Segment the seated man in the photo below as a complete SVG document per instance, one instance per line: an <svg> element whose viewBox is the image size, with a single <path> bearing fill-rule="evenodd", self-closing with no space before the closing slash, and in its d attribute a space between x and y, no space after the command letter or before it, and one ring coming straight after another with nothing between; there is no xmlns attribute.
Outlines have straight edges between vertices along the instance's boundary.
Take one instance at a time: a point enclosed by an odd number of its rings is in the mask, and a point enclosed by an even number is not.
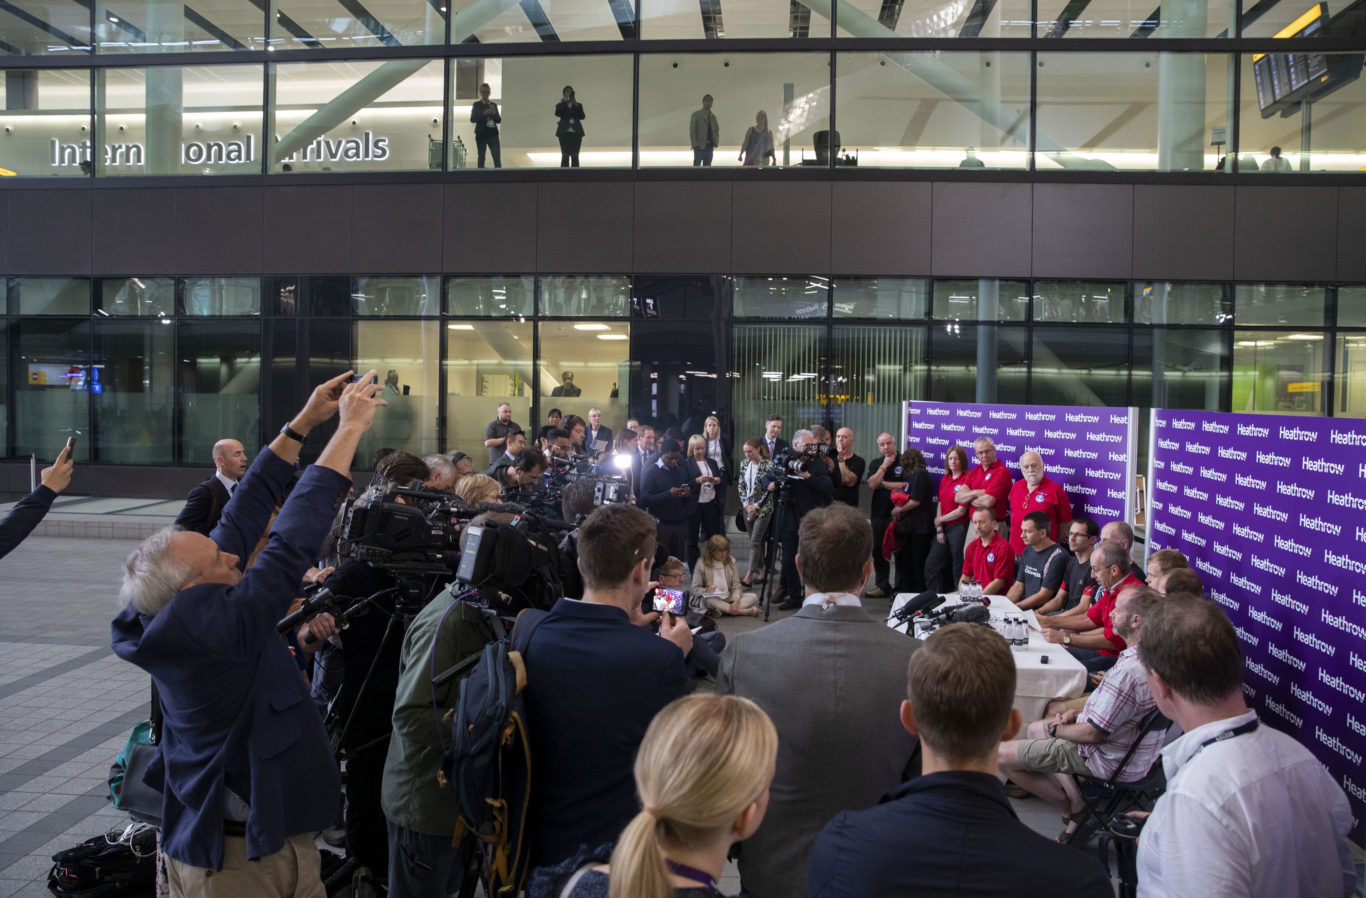
<svg viewBox="0 0 1366 898"><path fill-rule="evenodd" d="M1082 613L1088 610L1098 587L1091 572L1091 557L1099 536L1099 525L1090 517L1078 516L1067 527L1067 547L1071 553L1065 568L1062 585L1055 597L1037 610L1035 614L1056 615L1075 609Z"/></svg>
<svg viewBox="0 0 1366 898"><path fill-rule="evenodd" d="M737 635L723 654L716 692L750 698L769 714L779 733L778 759L766 816L758 831L742 848L739 864L743 887L755 896L782 898L806 895L810 848L820 828L840 811L867 808L907 777L917 744L888 711L902 700L906 665L921 643L892 631L862 609L859 596L872 572L872 532L868 519L851 506L836 503L812 511L801 519L795 560L806 590L805 603L796 614L758 630Z"/></svg>
<svg viewBox="0 0 1366 898"><path fill-rule="evenodd" d="M1092 575L1099 587L1094 601L1084 612L1079 608L1048 618L1044 638L1049 642L1066 645L1070 653L1084 664L1091 673L1108 670L1125 647L1125 640L1112 629L1112 613L1118 592L1130 586L1141 585L1128 569L1131 563L1127 549L1117 542L1102 540L1093 551L1091 557Z"/></svg>
<svg viewBox="0 0 1366 898"><path fill-rule="evenodd" d="M1149 556L1145 564L1147 575L1147 584L1162 595L1168 593L1164 585L1167 578L1177 570L1189 570L1189 562L1185 555L1176 549L1159 549Z"/></svg>
<svg viewBox="0 0 1366 898"><path fill-rule="evenodd" d="M921 739L922 775L888 794L877 807L840 813L820 832L812 852L810 895L814 898L953 898L960 895L1010 895L1016 898L1112 898L1113 892L1104 869L1091 858L1042 838L1016 818L997 775L997 746L1020 730L1020 714L1014 709L1016 666L1007 643L991 629L968 624L952 624L934 633L910 659L905 699L900 706L900 724ZM907 851L908 846L932 846L935 850Z"/></svg>
<svg viewBox="0 0 1366 898"><path fill-rule="evenodd" d="M1049 537L1050 519L1045 512L1035 511L1022 516L1020 527L1021 538L1025 547L1019 563L1019 578L1010 588L1006 596L1022 610L1038 610L1051 601L1062 585L1068 557L1063 548Z"/></svg>
<svg viewBox="0 0 1366 898"><path fill-rule="evenodd" d="M328 739L288 649L274 627L286 613L350 484L349 470L358 442L373 422L376 407L384 404L373 372L353 383L349 371L317 387L304 407L258 457L227 504L212 537L168 527L148 538L129 556L119 594L123 608L112 623L113 651L151 674L165 715L159 754L147 778L163 788L162 843L173 895L233 894L323 897L315 835L335 820L341 784ZM292 476L304 436L340 411L340 424L315 463L305 471L282 508L256 564L244 572L241 563L258 540Z"/></svg>
<svg viewBox="0 0 1366 898"><path fill-rule="evenodd" d="M1145 619L1139 657L1159 709L1185 732L1161 753L1168 784L1142 831L1138 849L1139 894L1148 898L1187 894L1213 898L1260 895L1282 898L1344 898L1355 893L1356 871L1347 839L1354 819L1343 790L1301 742L1261 722L1246 705L1242 689L1243 661L1236 632L1219 605L1190 595L1166 599Z"/></svg>
<svg viewBox="0 0 1366 898"><path fill-rule="evenodd" d="M1204 587L1203 580L1197 572L1189 568L1179 568L1172 571L1164 577L1161 588L1159 592L1165 595L1176 595L1181 594L1199 597L1204 595Z"/></svg>
<svg viewBox="0 0 1366 898"><path fill-rule="evenodd" d="M1114 628L1129 644L1079 712L1069 711L1029 724L1024 739L1001 744L998 756L1000 773L1033 794L1043 798L1061 812L1066 827L1059 839L1064 842L1077 827L1071 817L1085 808L1072 775L1079 774L1105 778L1113 776L1138 735L1142 720L1155 705L1136 652L1143 617L1162 599L1146 587L1131 586L1122 591L1113 611ZM1161 749L1164 733L1149 733L1134 752L1120 778L1124 781L1135 781L1144 777Z"/></svg>
<svg viewBox="0 0 1366 898"><path fill-rule="evenodd" d="M973 535L966 544L960 586L973 580L982 585L984 595L1006 595L1015 582L1015 557L1006 540L997 533L996 514L990 506L984 506L973 509L971 520Z"/></svg>
<svg viewBox="0 0 1366 898"><path fill-rule="evenodd" d="M584 584L583 600L561 598L536 628L525 651L528 685L525 692L527 726L532 738L532 801L528 818L531 867L560 863L581 848L615 840L639 809L632 772L634 756L651 718L664 706L690 689L684 663L694 640L683 618L663 614L658 636L643 626L640 603L647 590L655 555L655 521L635 506L615 504L598 508L578 528L577 545Z"/></svg>

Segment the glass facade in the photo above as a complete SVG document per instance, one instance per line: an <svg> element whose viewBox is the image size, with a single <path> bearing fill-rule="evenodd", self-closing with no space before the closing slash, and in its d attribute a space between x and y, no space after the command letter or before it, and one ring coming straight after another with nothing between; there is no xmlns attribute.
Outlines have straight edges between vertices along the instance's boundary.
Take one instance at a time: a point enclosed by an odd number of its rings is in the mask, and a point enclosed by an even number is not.
<svg viewBox="0 0 1366 898"><path fill-rule="evenodd" d="M117 0L95 3L0 3L0 174L21 178L439 171L580 167L632 169L691 166L982 171L1355 173L1366 170L1366 97L1360 12L1209 3L1141 6L1126 0L1009 0L972 4L751 0L606 0L594 4L517 0L347 0L208 0L188 6L164 0ZM559 115L565 88L573 88L575 105ZM58 56L60 68L32 65L39 56Z"/></svg>
<svg viewBox="0 0 1366 898"><path fill-rule="evenodd" d="M422 453L457 449L483 459L483 431L500 401L512 404L514 420L534 431L552 407L584 418L596 407L615 431L632 415L668 426L717 410L739 441L759 433L766 416L776 412L795 425L819 422L854 428L859 453L871 454L877 432L900 433L900 404L907 399L1155 407L1349 416L1366 415L1366 332L1360 307L1366 288L1265 284L978 280L881 277L375 276L277 277L12 278L8 282L8 315L0 319L0 424L4 457L52 457L70 433L79 433L77 459L112 465L205 465L213 442L228 434L258 446L299 406L311 384L347 368L378 371L390 404L358 456L361 465L379 448L400 446Z"/></svg>

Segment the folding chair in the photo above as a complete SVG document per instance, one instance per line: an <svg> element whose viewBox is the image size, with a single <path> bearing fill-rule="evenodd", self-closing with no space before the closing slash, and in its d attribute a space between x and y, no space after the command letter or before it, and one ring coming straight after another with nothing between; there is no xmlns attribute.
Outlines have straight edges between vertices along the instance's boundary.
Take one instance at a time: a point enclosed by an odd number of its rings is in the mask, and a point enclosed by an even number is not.
<svg viewBox="0 0 1366 898"><path fill-rule="evenodd" d="M1149 810L1165 788L1165 775L1158 757L1138 780L1122 783L1119 778L1125 773L1138 746L1152 733L1166 731L1172 723L1155 708L1143 720L1136 738L1111 776L1107 779L1077 774L1075 778L1085 805L1075 830L1067 842L1084 848L1093 834L1104 830L1114 815L1136 809Z"/></svg>

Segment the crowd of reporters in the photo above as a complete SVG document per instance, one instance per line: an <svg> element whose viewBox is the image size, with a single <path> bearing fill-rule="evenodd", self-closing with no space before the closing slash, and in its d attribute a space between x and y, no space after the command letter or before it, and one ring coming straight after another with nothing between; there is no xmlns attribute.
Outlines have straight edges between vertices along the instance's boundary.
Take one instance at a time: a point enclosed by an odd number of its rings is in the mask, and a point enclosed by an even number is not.
<svg viewBox="0 0 1366 898"><path fill-rule="evenodd" d="M1013 478L980 440L975 470L956 446L937 490L922 454L882 434L871 466L853 452L852 430L798 429L788 447L777 416L742 446L742 464L716 416L691 435L631 420L613 435L595 408L586 419L554 413L531 441L504 404L486 430L487 467L462 453L416 457L396 448L375 458L372 481L348 512L342 504L357 443L385 402L375 386L343 377L326 382L240 478L207 535L168 527L129 556L114 633L115 653L151 672L165 717L156 777L166 796L162 842L175 895L322 895L314 834L343 821L347 854L393 896L453 895L475 861L457 840L458 808L442 777L459 680L434 676L476 655L491 637L489 609L508 623L524 607L544 611L521 645L531 746L530 896L716 896L726 859L738 852L743 888L757 898L797 895L1111 894L1107 875L1094 858L1035 834L1013 817L1002 781L1013 770L1048 800L1064 774L1024 759L1098 716L1122 679L1108 668L1136 669L1148 704L1191 729L1249 713L1198 683L1234 684L1242 668L1231 626L1172 557L1154 555L1164 601L1133 592L1128 525L1022 514L1002 538ZM1160 801L1153 820L1179 874L1150 872L1144 895L1195 894L1180 877L1202 882L1198 895L1270 894L1233 886L1270 875L1284 895L1352 894L1343 793L1278 741L1255 807L1274 818L1276 770L1295 769L1295 833L1221 820L1231 836L1173 824ZM945 591L970 578L1049 619L1048 636L1094 661L1098 696L1032 725L1026 750L1014 701L1017 670L1005 641L987 627L954 623L921 642L896 633L862 607L863 596L892 593L891 562L898 592ZM712 617L760 614L759 584L780 579L782 606L798 613L726 643ZM287 492L303 438L335 414L341 422L320 456ZM731 551L725 507L732 490L751 551L743 578ZM456 577L483 556L472 535L510 532L489 575ZM316 579L330 599L311 598L282 638L275 627ZM690 592L685 609L657 611L658 587ZM1182 662L1166 643L1220 647ZM1219 842L1197 862L1179 840ZM1143 642L1116 651L1142 618ZM1156 872L1167 859L1143 852L1142 869ZM870 516L856 510L865 485L872 495ZM1314 861L1284 873L1293 851ZM714 679L716 695L688 693Z"/></svg>

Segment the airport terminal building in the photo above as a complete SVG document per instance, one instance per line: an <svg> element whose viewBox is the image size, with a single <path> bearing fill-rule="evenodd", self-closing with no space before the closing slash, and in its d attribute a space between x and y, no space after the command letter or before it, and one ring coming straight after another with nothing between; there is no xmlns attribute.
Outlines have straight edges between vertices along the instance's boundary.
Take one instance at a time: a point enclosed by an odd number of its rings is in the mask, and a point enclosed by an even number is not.
<svg viewBox="0 0 1366 898"><path fill-rule="evenodd" d="M1142 5L1113 0L12 0L0 3L0 276L0 494L27 492L29 455L48 461L78 431L76 493L175 496L202 477L214 440L231 435L253 448L273 434L316 381L351 366L394 374L391 405L372 445L482 453L483 429L503 400L523 426L599 406L614 429L631 413L659 420L716 408L738 441L758 434L767 414L853 426L863 456L908 399L1268 412L1361 418L1366 412L1366 1L1212 0Z"/></svg>

